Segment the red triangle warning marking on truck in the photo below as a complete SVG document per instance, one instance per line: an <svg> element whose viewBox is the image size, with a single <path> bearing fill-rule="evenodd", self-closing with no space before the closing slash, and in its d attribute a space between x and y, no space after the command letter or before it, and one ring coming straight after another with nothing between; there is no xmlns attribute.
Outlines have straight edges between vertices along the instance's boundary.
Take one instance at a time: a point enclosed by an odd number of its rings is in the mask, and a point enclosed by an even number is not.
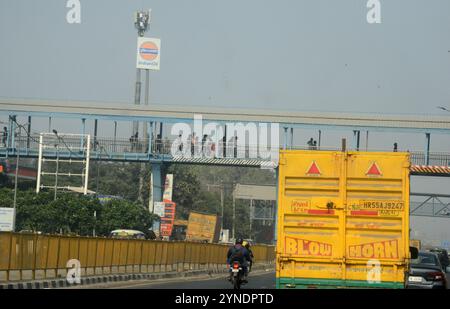
<svg viewBox="0 0 450 309"><path fill-rule="evenodd" d="M318 166L315 161L313 161L308 170L306 174L309 175L321 175L321 173L318 167Z"/></svg>
<svg viewBox="0 0 450 309"><path fill-rule="evenodd" d="M380 176L382 175L381 171L376 163L377 162L372 162L372 163L368 170L366 174L368 176Z"/></svg>

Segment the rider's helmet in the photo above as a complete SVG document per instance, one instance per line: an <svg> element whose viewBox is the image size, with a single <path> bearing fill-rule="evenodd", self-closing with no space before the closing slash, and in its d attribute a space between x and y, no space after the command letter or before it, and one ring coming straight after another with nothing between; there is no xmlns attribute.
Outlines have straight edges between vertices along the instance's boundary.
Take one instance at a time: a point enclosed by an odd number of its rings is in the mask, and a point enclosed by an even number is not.
<svg viewBox="0 0 450 309"><path fill-rule="evenodd" d="M250 247L250 243L251 242L247 241L244 240L242 244L245 248L249 249Z"/></svg>
<svg viewBox="0 0 450 309"><path fill-rule="evenodd" d="M243 239L241 238L237 238L235 242L235 244L241 244L242 246L243 243Z"/></svg>

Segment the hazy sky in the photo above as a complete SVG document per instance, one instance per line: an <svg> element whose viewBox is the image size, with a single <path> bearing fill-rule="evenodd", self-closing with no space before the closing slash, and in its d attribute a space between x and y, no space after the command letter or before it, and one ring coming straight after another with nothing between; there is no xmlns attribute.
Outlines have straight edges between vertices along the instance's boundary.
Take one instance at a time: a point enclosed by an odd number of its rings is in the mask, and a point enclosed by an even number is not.
<svg viewBox="0 0 450 309"><path fill-rule="evenodd" d="M133 104L134 94L137 31L134 27L134 11L144 8L152 8L152 19L148 36L162 38L161 71L151 73L150 103L182 105L256 107L272 109L297 110L447 114L435 108L439 105L450 106L450 0L411 0L381 1L381 24L368 24L366 0L248 0L244 1L194 0L134 1L112 0L81 0L81 24L69 24L65 18L69 10L66 6L67 0L0 0L0 97L13 97L117 102ZM394 142L399 142L399 149L424 150L424 136L388 135L370 140L370 148L391 149ZM448 136L432 135L432 151L450 151ZM340 139L352 132L325 132L322 143L331 146L340 145ZM296 133L298 141L308 140L310 133L306 130Z"/></svg>
<svg viewBox="0 0 450 309"><path fill-rule="evenodd" d="M0 0L0 97L120 102L132 104L134 99L136 32L133 23L133 12L142 8L152 8L152 20L148 36L161 38L161 72L151 72L151 104L195 105L296 110L375 112L388 113L441 114L436 105L450 106L450 0L381 0L381 24L367 24L367 0L281 0L277 1L253 0L240 1L196 0L125 1L121 0L81 0L81 24L67 24L67 0ZM425 142L422 135L370 133L371 148L389 148L397 141L401 149L422 150ZM445 135L432 135L433 151L450 151L450 137ZM341 136L351 138L351 132L325 132L322 138L325 145L339 145ZM440 193L449 193L450 181L439 179L430 189L439 188ZM302 142L317 132L296 130L296 140ZM418 182L418 191L433 182ZM55 121L54 125L63 127L69 124L65 121ZM111 125L102 124L110 133Z"/></svg>
<svg viewBox="0 0 450 309"><path fill-rule="evenodd" d="M0 0L0 95L4 97L22 97L123 102L132 102L134 94L136 34L133 23L133 12L140 8L153 8L151 27L147 35L162 38L161 71L151 73L152 88L151 101L159 104L235 106L308 110L413 113L439 113L434 106L450 104L450 2L446 0L411 0L381 1L382 24L367 24L367 0L287 0L275 1L253 0L240 1L198 0L131 1L115 0L81 0L81 24L68 24L66 20L66 0Z"/></svg>

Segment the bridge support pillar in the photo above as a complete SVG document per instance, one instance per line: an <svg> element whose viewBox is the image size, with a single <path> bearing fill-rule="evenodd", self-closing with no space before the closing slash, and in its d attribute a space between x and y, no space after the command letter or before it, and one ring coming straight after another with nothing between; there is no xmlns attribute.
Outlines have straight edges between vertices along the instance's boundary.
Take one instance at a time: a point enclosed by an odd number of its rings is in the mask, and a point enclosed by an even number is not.
<svg viewBox="0 0 450 309"><path fill-rule="evenodd" d="M290 149L294 148L293 147L293 142L294 130L291 126L290 131Z"/></svg>
<svg viewBox="0 0 450 309"><path fill-rule="evenodd" d="M365 151L368 151L368 144L369 136L369 132L367 129L366 134L366 139L365 143L366 143L365 147Z"/></svg>
<svg viewBox="0 0 450 309"><path fill-rule="evenodd" d="M161 202L163 198L163 186L164 188L162 170L163 163L161 162L152 162L151 165L152 188L152 199L150 199L150 204L152 202L151 201L156 202ZM152 213L153 211L153 205L151 205L152 207Z"/></svg>
<svg viewBox="0 0 450 309"><path fill-rule="evenodd" d="M15 116L10 115L8 119L7 138L6 142L6 146L8 149L11 148L12 142L12 136L14 136L14 134L11 134L11 133L13 129L13 117ZM8 151L6 153L8 156Z"/></svg>
<svg viewBox="0 0 450 309"><path fill-rule="evenodd" d="M358 130L354 130L353 133L354 133L354 137L353 142L354 140L354 146L353 148L357 151L359 151L360 147L360 131Z"/></svg>
<svg viewBox="0 0 450 309"><path fill-rule="evenodd" d="M117 121L114 121L114 133L113 146L113 150L114 154L116 152L116 148L117 134Z"/></svg>
<svg viewBox="0 0 450 309"><path fill-rule="evenodd" d="M80 148L83 149L84 143L84 138L86 126L86 119L84 118L82 118L82 124L81 133L82 135L80 141Z"/></svg>
<svg viewBox="0 0 450 309"><path fill-rule="evenodd" d="M8 134L8 137L10 137L9 144L10 142L9 147L12 148L16 148L15 135L15 134L17 127L17 117L16 115L12 115L10 118L10 130Z"/></svg>
<svg viewBox="0 0 450 309"><path fill-rule="evenodd" d="M147 126L147 130L148 144L148 148L147 153L150 154L151 154L153 150L152 151L153 135L153 122L149 122Z"/></svg>
<svg viewBox="0 0 450 309"><path fill-rule="evenodd" d="M93 144L94 148L93 150L96 151L97 149L97 141L98 125L98 119L95 119L94 122L94 140Z"/></svg>
<svg viewBox="0 0 450 309"><path fill-rule="evenodd" d="M27 129L27 154L28 152L30 147L30 143L31 127L31 123L32 119L31 116L28 116Z"/></svg>
<svg viewBox="0 0 450 309"><path fill-rule="evenodd" d="M320 150L321 143L322 131L320 130L318 130L318 149Z"/></svg>
<svg viewBox="0 0 450 309"><path fill-rule="evenodd" d="M426 133L426 135L425 133L426 137L425 154L425 165L429 165L429 161L431 160L429 160L430 144L430 140L431 136L430 133Z"/></svg>

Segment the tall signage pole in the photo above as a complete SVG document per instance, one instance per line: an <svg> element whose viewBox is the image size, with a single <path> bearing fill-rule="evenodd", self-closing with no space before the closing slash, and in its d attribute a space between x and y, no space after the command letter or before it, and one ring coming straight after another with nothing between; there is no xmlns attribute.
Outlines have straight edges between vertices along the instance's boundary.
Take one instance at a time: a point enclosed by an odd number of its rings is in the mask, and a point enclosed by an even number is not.
<svg viewBox="0 0 450 309"><path fill-rule="evenodd" d="M157 38L148 38L144 37L145 31L148 29L150 20L151 10L147 11L141 11L136 13L136 20L135 25L139 32L139 35L137 45L137 57L136 68L139 70L145 70L146 74L145 87L145 105L148 106L149 102L149 71L154 70L158 71L160 68L160 51L161 41ZM146 121L143 126L143 136L145 141L144 144L146 149L150 150L151 148L150 142L152 138L148 136L148 124ZM140 76L139 74L139 81L136 85L136 105L140 105L140 95L141 91ZM143 178L140 178L139 185L139 200L143 201L142 194L144 187ZM139 123L134 126L134 133L135 135L139 127ZM141 167L141 176L144 168L144 164ZM153 209L153 205L149 205L149 209ZM152 203L151 198L148 204ZM149 196L153 196L152 191Z"/></svg>
<svg viewBox="0 0 450 309"><path fill-rule="evenodd" d="M147 11L140 11L136 12L135 17L135 26L138 31L138 37L144 37L145 32L148 30L150 20L151 10ZM136 75L135 98L135 105L140 105L141 99L141 68L138 66L136 69ZM133 120L133 131L132 133L134 137L139 130L139 122ZM148 83L148 78L145 82Z"/></svg>
<svg viewBox="0 0 450 309"><path fill-rule="evenodd" d="M147 11L140 11L136 12L135 21L135 25L138 31L138 59L141 54L141 47L139 43L139 39L143 37L149 26L151 10ZM137 66L136 69L136 76L135 99L135 105L140 105L141 97L141 67ZM138 200L143 203L143 190L144 184L143 175L143 170L145 169L145 165L142 162L141 166L141 170L139 180ZM139 122L133 120L133 132L132 132L135 142L137 142L139 129ZM148 69L146 69L146 90L145 105L148 105L148 82L149 84L148 75ZM144 122L143 131L143 135L144 141L148 141L147 130L147 124L148 123Z"/></svg>

